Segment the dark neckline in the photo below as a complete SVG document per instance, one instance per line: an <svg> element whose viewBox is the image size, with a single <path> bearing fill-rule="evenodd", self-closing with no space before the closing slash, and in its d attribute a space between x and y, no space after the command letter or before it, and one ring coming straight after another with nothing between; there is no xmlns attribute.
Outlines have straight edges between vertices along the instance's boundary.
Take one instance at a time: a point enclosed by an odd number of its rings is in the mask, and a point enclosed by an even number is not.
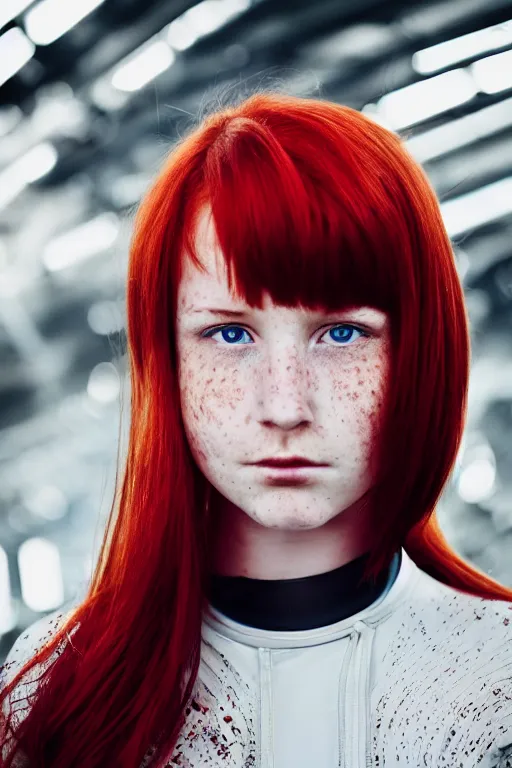
<svg viewBox="0 0 512 768"><path fill-rule="evenodd" d="M327 572L306 577L280 580L267 580L211 574L208 598L212 606L230 619L255 628L276 631L297 631L317 628L338 622L363 610L377 600L387 586L391 566L382 570L375 581L360 582L370 554L366 553L338 568Z"/></svg>

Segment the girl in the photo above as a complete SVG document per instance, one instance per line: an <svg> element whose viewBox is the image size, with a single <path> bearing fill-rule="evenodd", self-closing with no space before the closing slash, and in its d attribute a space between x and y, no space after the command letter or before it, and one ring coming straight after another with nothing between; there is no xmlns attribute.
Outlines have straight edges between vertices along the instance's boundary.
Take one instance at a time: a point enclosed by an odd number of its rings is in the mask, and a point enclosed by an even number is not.
<svg viewBox="0 0 512 768"><path fill-rule="evenodd" d="M127 295L131 389L131 422L126 463L86 599L41 619L17 640L6 662L2 695L2 765L61 768L164 766L256 768L366 768L370 766L507 766L512 758L512 592L471 567L451 550L438 527L434 509L455 461L464 425L468 379L469 343L463 294L435 193L398 138L355 110L324 101L260 93L205 118L173 151L138 211L130 256Z"/></svg>

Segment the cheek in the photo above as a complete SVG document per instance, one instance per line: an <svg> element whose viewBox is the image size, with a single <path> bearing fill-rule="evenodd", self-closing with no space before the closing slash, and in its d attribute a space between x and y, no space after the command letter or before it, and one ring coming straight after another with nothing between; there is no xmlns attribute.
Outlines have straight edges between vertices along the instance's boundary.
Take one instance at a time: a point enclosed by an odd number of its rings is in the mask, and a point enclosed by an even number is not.
<svg viewBox="0 0 512 768"><path fill-rule="evenodd" d="M191 352L183 354L180 363L179 385L183 418L191 447L206 458L205 454L218 450L217 440L221 439L224 449L231 439L232 422L234 413L243 399L246 388L240 378L238 369L223 370L222 366L211 364L206 355Z"/></svg>
<svg viewBox="0 0 512 768"><path fill-rule="evenodd" d="M347 367L340 373L339 369L333 372L334 390L334 407L338 414L338 421L345 430L349 430L364 454L368 457L373 453L380 433L388 378L388 358L387 353L383 352L378 355L364 355L353 365Z"/></svg>

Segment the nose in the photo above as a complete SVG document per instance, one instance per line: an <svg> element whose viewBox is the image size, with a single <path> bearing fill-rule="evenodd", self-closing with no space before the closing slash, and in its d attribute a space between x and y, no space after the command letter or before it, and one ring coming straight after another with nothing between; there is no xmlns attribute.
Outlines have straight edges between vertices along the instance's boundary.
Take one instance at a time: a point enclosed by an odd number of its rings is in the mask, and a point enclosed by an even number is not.
<svg viewBox="0 0 512 768"><path fill-rule="evenodd" d="M304 357L299 354L296 347L285 347L281 345L275 351L268 354L259 378L259 420L263 423L272 424L286 430L291 429L304 422L311 422L313 418L308 370Z"/></svg>

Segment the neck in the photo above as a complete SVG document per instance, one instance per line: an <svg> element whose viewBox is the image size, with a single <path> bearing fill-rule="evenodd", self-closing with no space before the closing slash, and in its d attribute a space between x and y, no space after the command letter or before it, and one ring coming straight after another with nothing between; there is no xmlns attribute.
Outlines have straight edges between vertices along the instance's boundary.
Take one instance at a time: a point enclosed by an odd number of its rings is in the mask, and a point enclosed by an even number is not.
<svg viewBox="0 0 512 768"><path fill-rule="evenodd" d="M267 580L303 578L334 570L352 561L370 550L372 543L369 505L362 500L341 512L334 518L318 528L293 530L271 528L258 524L243 511L223 498L211 511L212 531L212 573L219 575Z"/></svg>

